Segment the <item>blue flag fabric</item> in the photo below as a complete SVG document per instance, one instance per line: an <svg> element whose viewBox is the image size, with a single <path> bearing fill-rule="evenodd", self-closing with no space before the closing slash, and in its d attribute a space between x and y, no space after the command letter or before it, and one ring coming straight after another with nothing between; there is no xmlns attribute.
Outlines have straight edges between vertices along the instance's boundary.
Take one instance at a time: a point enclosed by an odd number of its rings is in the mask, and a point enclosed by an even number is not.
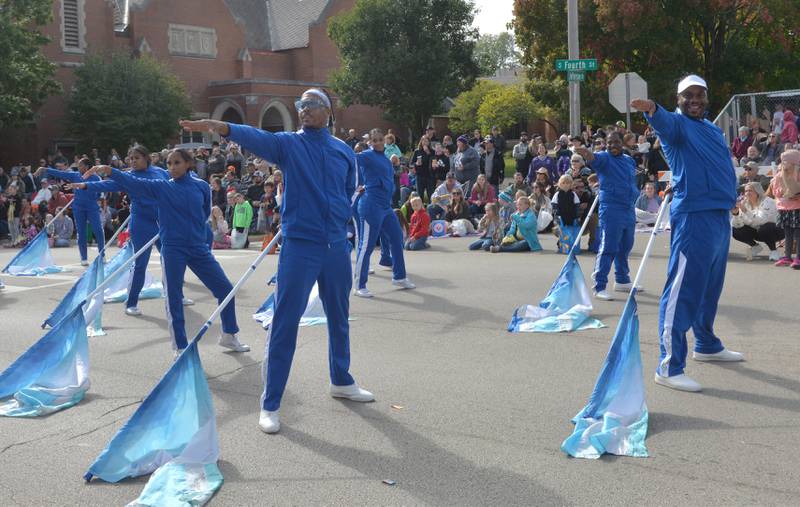
<svg viewBox="0 0 800 507"><path fill-rule="evenodd" d="M322 303L319 297L318 285L315 283L309 295L308 302L300 321L299 326L302 327L320 325L327 325L327 320ZM274 315L274 301L277 289L269 296L253 316L254 320L261 323L263 329L268 329L271 325Z"/></svg>
<svg viewBox="0 0 800 507"><path fill-rule="evenodd" d="M59 303L53 311L45 320L42 327L48 326L53 327L82 303L89 294L97 287L98 283L102 283L103 277L103 259L101 255L98 255L89 267L73 285L69 291ZM97 312L96 307L92 307L92 313L87 320L87 324L91 322ZM90 302L87 302L85 309L90 308Z"/></svg>
<svg viewBox="0 0 800 507"><path fill-rule="evenodd" d="M639 323L634 289L626 304L598 379L588 403L572 420L575 425L574 432L562 444L562 450L573 457L588 458L599 458L603 453L647 458L648 453L645 443L648 424L648 413L645 399L639 339Z"/></svg>
<svg viewBox="0 0 800 507"><path fill-rule="evenodd" d="M548 293L538 306L530 305L521 306L516 309L508 326L508 332L568 332L579 330L605 327L601 321L590 317L593 309L589 292L584 280L580 265L574 255L570 255Z"/></svg>
<svg viewBox="0 0 800 507"><path fill-rule="evenodd" d="M24 353L0 375L0 416L33 417L49 414L77 404L84 396L89 387L89 366L88 343L85 319L82 306L78 306Z"/></svg>
<svg viewBox="0 0 800 507"><path fill-rule="evenodd" d="M66 268L55 265L49 247L47 233L43 230L30 241L10 262L1 272L17 276L41 276L47 274L67 271Z"/></svg>
<svg viewBox="0 0 800 507"><path fill-rule="evenodd" d="M104 292L104 302L108 303L125 302L128 297L128 290L134 267L132 263L130 269L122 271L109 283ZM130 259L134 253L133 244L128 240L123 247L105 266L105 276L108 277L122 266L126 260ZM148 299L159 298L163 296L163 288L161 282L152 278L149 273L146 273L144 284L140 292L139 299Z"/></svg>
<svg viewBox="0 0 800 507"><path fill-rule="evenodd" d="M211 395L197 349L197 341L192 341L152 391L91 466L85 476L87 480L96 477L108 482L117 482L126 478L153 473L140 496L132 505L203 505L221 487L223 480L217 465L219 451L215 417Z"/></svg>

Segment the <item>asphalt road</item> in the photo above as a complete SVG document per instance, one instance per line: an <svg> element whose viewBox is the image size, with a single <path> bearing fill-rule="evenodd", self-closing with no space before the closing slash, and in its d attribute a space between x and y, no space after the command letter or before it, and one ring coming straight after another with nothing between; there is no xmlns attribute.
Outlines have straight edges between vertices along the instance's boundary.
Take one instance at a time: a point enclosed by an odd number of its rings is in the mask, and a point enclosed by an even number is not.
<svg viewBox="0 0 800 507"><path fill-rule="evenodd" d="M217 325L200 346L217 413L224 484L210 505L473 505L559 504L698 505L723 504L796 505L800 496L800 429L800 369L798 301L800 272L774 267L764 259L745 263L741 248L733 245L716 330L730 349L745 352L746 363L727 365L689 363L687 372L704 385L702 394L679 393L653 384L652 376L658 356L657 325L658 298L665 279L668 237L659 238L644 278L646 292L638 298L650 424L648 434L649 458L607 457L593 461L568 458L558 447L573 429L569 421L587 401L621 312L623 301L597 302L594 313L609 327L569 334L509 334L505 329L514 307L541 299L564 261L548 236L543 253L499 254L466 251L467 239L435 239L431 250L406 254L409 275L419 288L408 292L393 289L388 271L379 270L369 283L375 299L351 298L352 372L359 383L376 393L377 402L365 405L335 400L328 396L326 328L302 328L282 412L283 429L276 435L264 435L257 426L265 334L250 316L267 295L265 281L275 270L276 257L270 255L236 299L242 340L253 347L251 354L224 355L216 344ZM147 478L112 484L82 482L83 473L173 361L162 300L143 301L143 317L125 317L122 304L106 305L103 318L107 336L90 339L92 388L84 401L68 410L38 419L0 419L0 497L3 505L122 505L136 498ZM72 264L73 272L40 278L1 277L9 287L0 296L0 370L42 335L39 325L81 272L75 248L53 251L58 264ZM198 303L186 309L188 331L196 330L216 306L211 295L192 274L187 274L185 292ZM230 278L237 279L257 253L253 251L220 251L218 256ZM647 237L638 235L631 265L636 269ZM580 256L584 273L588 278L594 258ZM15 252L2 250L0 264L5 265ZM154 256L150 270L158 275L158 259Z"/></svg>

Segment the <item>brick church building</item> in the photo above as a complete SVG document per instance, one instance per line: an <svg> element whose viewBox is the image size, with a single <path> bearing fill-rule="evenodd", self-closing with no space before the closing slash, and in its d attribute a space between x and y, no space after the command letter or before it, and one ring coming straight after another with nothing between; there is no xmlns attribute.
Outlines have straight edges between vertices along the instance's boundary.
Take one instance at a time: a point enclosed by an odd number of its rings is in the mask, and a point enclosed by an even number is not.
<svg viewBox="0 0 800 507"><path fill-rule="evenodd" d="M57 65L56 78L63 86L64 94L50 97L38 112L35 127L15 131L0 140L0 164L7 166L17 162L34 163L42 155L60 150L67 156L75 151L75 140L69 137L66 121L66 97L74 81L74 70L87 55L115 50L137 55L148 53L167 65L185 84L191 99L194 118L210 118L253 125L272 131L295 130L298 122L293 103L308 87L326 87L329 73L340 65L337 50L327 35L327 22L330 17L351 8L356 0L54 0L53 21L41 30L52 40L44 49L45 56ZM342 138L350 127L362 133L373 127L393 127L382 118L380 109L363 106L352 106L347 108L336 107L336 134ZM194 139L184 135L182 142L210 141L196 133Z"/></svg>

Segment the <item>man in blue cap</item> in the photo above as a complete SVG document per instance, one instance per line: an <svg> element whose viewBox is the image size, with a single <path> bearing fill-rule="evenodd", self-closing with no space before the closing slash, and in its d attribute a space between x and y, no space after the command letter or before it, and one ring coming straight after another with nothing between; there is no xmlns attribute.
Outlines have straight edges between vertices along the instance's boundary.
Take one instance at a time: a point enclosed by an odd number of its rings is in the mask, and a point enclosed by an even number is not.
<svg viewBox="0 0 800 507"><path fill-rule="evenodd" d="M661 357L655 376L656 384L684 391L700 391L702 386L684 373L687 350L686 332L692 327L695 336L694 359L700 361L743 361L742 354L727 350L712 330L724 281L731 232L730 213L736 202L736 178L729 149L719 128L705 118L708 101L706 82L697 75L689 75L679 82L677 93L678 110L670 112L648 99L636 99L631 102L631 107L644 113L646 119L657 133L672 172L671 247L667 280L660 304L659 329Z"/></svg>
<svg viewBox="0 0 800 507"><path fill-rule="evenodd" d="M349 338L349 295L352 285L352 272L350 260L350 244L347 239L347 225L352 216L351 197L355 192L356 170L355 154L344 142L332 136L327 127L331 125L331 103L327 94L318 89L308 89L295 104L302 127L298 132L271 133L253 127L212 120L184 121L180 125L188 130L213 132L228 138L263 158L275 162L284 172L285 190L281 210L281 228L283 240L277 275L277 287L273 321L268 333L263 375L265 382L259 424L263 432L274 433L280 429L279 410L296 346L298 326L314 283L318 283L320 297L327 317L329 342L330 395L360 402L374 401L374 395L358 386L349 372L350 361Z"/></svg>

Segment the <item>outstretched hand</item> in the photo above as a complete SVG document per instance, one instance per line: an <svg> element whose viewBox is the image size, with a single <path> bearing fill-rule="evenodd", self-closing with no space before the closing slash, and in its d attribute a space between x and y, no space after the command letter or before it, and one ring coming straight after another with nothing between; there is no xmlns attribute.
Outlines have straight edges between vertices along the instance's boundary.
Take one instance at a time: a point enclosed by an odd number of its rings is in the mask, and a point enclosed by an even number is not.
<svg viewBox="0 0 800 507"><path fill-rule="evenodd" d="M638 111L651 115L655 112L656 106L655 102L647 99L641 99L637 98L632 100L630 104L632 108L636 109Z"/></svg>
<svg viewBox="0 0 800 507"><path fill-rule="evenodd" d="M588 163L592 162L595 158L593 153L588 148L582 147L575 148L575 153L578 154Z"/></svg>
<svg viewBox="0 0 800 507"><path fill-rule="evenodd" d="M86 183L69 183L65 185L65 188L69 190L84 189L87 187Z"/></svg>
<svg viewBox="0 0 800 507"><path fill-rule="evenodd" d="M215 133L224 136L229 135L230 131L227 123L222 121L205 119L203 120L181 120L179 123L182 128L186 130L198 132L206 132Z"/></svg>

